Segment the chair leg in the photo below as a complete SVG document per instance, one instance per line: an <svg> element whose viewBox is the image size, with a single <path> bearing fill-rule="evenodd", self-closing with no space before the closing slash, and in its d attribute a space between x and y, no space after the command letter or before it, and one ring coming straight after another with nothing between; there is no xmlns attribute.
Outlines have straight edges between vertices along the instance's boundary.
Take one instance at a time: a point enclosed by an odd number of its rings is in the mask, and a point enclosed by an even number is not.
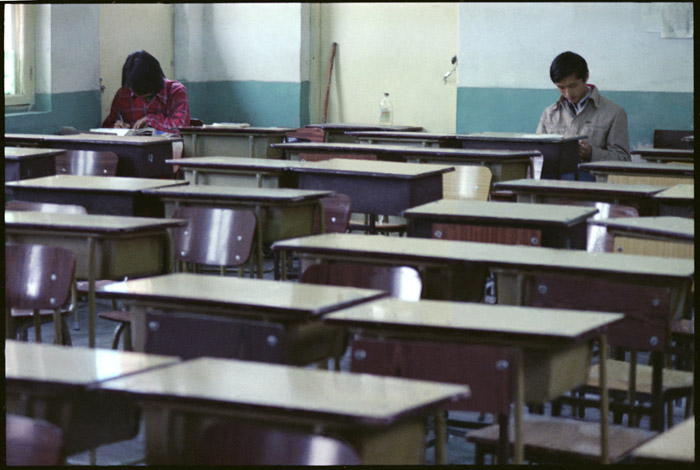
<svg viewBox="0 0 700 470"><path fill-rule="evenodd" d="M68 346L72 346L72 340L70 334L70 329L68 325L68 324L64 318L61 319L62 337L62 344Z"/></svg>
<svg viewBox="0 0 700 470"><path fill-rule="evenodd" d="M111 346L111 348L115 350L118 349L119 341L123 331L126 325L125 323L119 323L115 329Z"/></svg>
<svg viewBox="0 0 700 470"><path fill-rule="evenodd" d="M123 347L125 351L133 351L132 339L131 332L131 328L129 324L127 324L124 329L122 333L123 339Z"/></svg>
<svg viewBox="0 0 700 470"><path fill-rule="evenodd" d="M33 320L35 331L35 340L38 344L42 342L41 333L41 322L40 315L38 310L33 311Z"/></svg>

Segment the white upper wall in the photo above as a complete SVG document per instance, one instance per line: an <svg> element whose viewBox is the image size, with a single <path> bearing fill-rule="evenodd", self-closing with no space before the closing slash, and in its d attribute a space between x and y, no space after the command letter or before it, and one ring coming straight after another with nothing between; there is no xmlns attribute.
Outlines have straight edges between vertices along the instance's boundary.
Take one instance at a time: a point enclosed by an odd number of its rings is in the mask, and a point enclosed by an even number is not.
<svg viewBox="0 0 700 470"><path fill-rule="evenodd" d="M667 39L660 36L662 9L659 5L640 3L495 3L461 3L459 7L459 85L463 87L489 87L545 89L553 87L549 77L549 67L554 57L564 51L570 50L583 56L588 62L590 74L589 81L604 90L639 91L693 92L693 39Z"/></svg>
<svg viewBox="0 0 700 470"><path fill-rule="evenodd" d="M50 42L51 48L51 93L60 93L91 90L99 89L99 43L98 39L99 13L99 5L81 4L71 5L67 4L61 5L53 4L50 11L51 38ZM38 82L37 91L42 91L46 83ZM45 36L39 34L41 43L46 44Z"/></svg>
<svg viewBox="0 0 700 470"><path fill-rule="evenodd" d="M281 3L223 4L175 4L175 74L177 79L189 81L255 81L298 82L308 78L308 65L302 75L302 11L308 16L308 7L299 3Z"/></svg>

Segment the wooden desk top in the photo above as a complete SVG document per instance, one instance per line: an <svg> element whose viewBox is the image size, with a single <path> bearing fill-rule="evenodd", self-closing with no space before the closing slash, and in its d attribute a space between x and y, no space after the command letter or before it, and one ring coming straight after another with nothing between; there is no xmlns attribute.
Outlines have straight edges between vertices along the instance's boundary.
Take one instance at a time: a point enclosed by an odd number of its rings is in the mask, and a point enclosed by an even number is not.
<svg viewBox="0 0 700 470"><path fill-rule="evenodd" d="M599 333L612 324L621 321L625 314L497 305L429 300L414 302L390 298L380 300L331 313L323 318L324 322L365 329L388 329L400 332L412 332L419 335L430 333L442 336L476 336L479 340L503 342L533 342L545 347L568 342L585 340Z"/></svg>
<svg viewBox="0 0 700 470"><path fill-rule="evenodd" d="M322 315L335 310L386 296L386 292L376 290L308 284L185 273L176 273L109 284L111 285L97 290L101 297L173 303L183 307L194 306L223 309L220 314L236 309L243 310L249 314L262 313L271 313L306 317Z"/></svg>
<svg viewBox="0 0 700 470"><path fill-rule="evenodd" d="M680 184L671 187L665 190L654 195L654 199L665 200L685 200L690 201L694 200L694 184Z"/></svg>
<svg viewBox="0 0 700 470"><path fill-rule="evenodd" d="M88 386L102 381L172 364L179 361L178 357L155 355L106 349L96 349L34 343L6 340L5 345L5 365L6 381L14 383L28 383L37 382L80 387Z"/></svg>
<svg viewBox="0 0 700 470"><path fill-rule="evenodd" d="M333 143L304 142L300 143L287 143L271 144L271 148L276 148L301 152L350 153L363 153L421 158L440 158L460 160L468 160L498 162L503 161L519 161L540 155L539 151L529 150L466 149L425 147L353 143Z"/></svg>
<svg viewBox="0 0 700 470"><path fill-rule="evenodd" d="M179 127L180 133L183 134L214 135L236 135L240 136L259 135L276 135L289 133L297 130L297 128L279 127L252 127L217 125L206 125L202 126L189 126Z"/></svg>
<svg viewBox="0 0 700 470"><path fill-rule="evenodd" d="M512 132L481 132L477 133L460 134L458 139L465 140L500 141L528 142L557 143L576 141L588 138L584 135L570 136L555 134L516 133Z"/></svg>
<svg viewBox="0 0 700 470"><path fill-rule="evenodd" d="M121 193L138 193L144 190L168 186L176 186L189 184L187 182L173 180L115 176L99 176L65 175L61 174L10 182L6 182L6 187L28 188L38 190L60 190L81 191L93 193L99 192L110 193L114 192Z"/></svg>
<svg viewBox="0 0 700 470"><path fill-rule="evenodd" d="M216 156L204 156L170 160L165 161L169 164L178 165L184 169L210 169L271 172L282 172L294 167L307 165L310 162L242 157Z"/></svg>
<svg viewBox="0 0 700 470"><path fill-rule="evenodd" d="M641 149L631 150L631 154L637 154L641 156L688 156L692 157L694 154L694 149L678 149L656 148L645 148Z"/></svg>
<svg viewBox="0 0 700 470"><path fill-rule="evenodd" d="M188 221L181 219L170 219L87 214L64 214L28 211L5 211L4 217L6 229L42 230L59 231L69 233L95 233L105 235L125 233L146 232L156 230L163 230L167 228L186 225Z"/></svg>
<svg viewBox="0 0 700 470"><path fill-rule="evenodd" d="M446 222L488 222L500 225L517 224L536 224L544 226L560 226L569 227L584 222L590 217L598 213L596 208L545 204L529 204L502 202L468 201L443 199L405 210L403 216L408 219L424 217L433 220L438 220Z"/></svg>
<svg viewBox="0 0 700 470"><path fill-rule="evenodd" d="M693 177L694 173L694 166L683 165L671 163L666 164L660 163L640 162L606 161L583 163L579 165L579 168L593 173L597 172L602 173L643 174L677 176L686 176Z"/></svg>
<svg viewBox="0 0 700 470"><path fill-rule="evenodd" d="M387 259L410 263L451 262L483 263L493 267L512 268L522 271L576 272L581 274L638 276L656 279L656 281L690 279L694 277L694 260L674 259L634 255L621 256L613 253L590 253L580 250L573 250L432 239L401 237L378 237L373 235L339 234L334 233L297 238L275 242L272 246L273 250L289 250L317 255L334 256L380 260Z"/></svg>
<svg viewBox="0 0 700 470"><path fill-rule="evenodd" d="M54 143L59 142L76 142L99 143L104 143L126 145L142 146L166 143L170 143L174 140L181 140L180 136L171 137L165 136L118 136L110 134L84 133L69 135L31 134L6 133L5 138L9 141L19 141L48 142Z"/></svg>
<svg viewBox="0 0 700 470"><path fill-rule="evenodd" d="M665 216L661 217L653 217L617 218L592 220L588 223L608 227L608 230L618 234L631 234L669 237L675 239L694 240L694 219L679 217Z"/></svg>
<svg viewBox="0 0 700 470"><path fill-rule="evenodd" d="M656 186L640 184L620 184L577 181L542 179L544 180L526 179L521 179L494 183L495 187L500 190L510 190L516 193L542 193L568 195L605 195L613 197L650 197L666 189L666 186Z"/></svg>
<svg viewBox="0 0 700 470"><path fill-rule="evenodd" d="M278 202L276 203L311 201L336 194L332 191L322 190L302 190L298 189L243 187L206 185L188 185L184 186L167 187L143 191L143 193L157 196L163 199L172 199L234 201L257 202Z"/></svg>
<svg viewBox="0 0 700 470"><path fill-rule="evenodd" d="M436 141L457 140L459 134L432 133L424 132L409 132L387 131L349 131L344 133L350 136L354 136L360 138L384 138L412 140L431 140Z"/></svg>
<svg viewBox="0 0 700 470"><path fill-rule="evenodd" d="M390 125L355 124L352 123L324 123L320 124L311 124L304 126L308 128L320 128L326 130L348 131L352 130L379 131L411 131L415 132L424 129L420 126Z"/></svg>
<svg viewBox="0 0 700 470"><path fill-rule="evenodd" d="M200 358L144 373L100 383L99 389L121 392L139 398L167 403L193 403L214 405L219 409L254 411L310 419L330 419L354 426L385 426L412 415L423 414L443 403L470 396L466 386L353 373L319 370L246 361Z"/></svg>
<svg viewBox="0 0 700 470"><path fill-rule="evenodd" d="M454 171L454 167L446 165L415 163L393 162L363 160L341 159L340 158L314 162L308 162L303 166L295 166L289 170L298 173L339 174L387 178L385 177L408 179L422 178Z"/></svg>
<svg viewBox="0 0 700 470"><path fill-rule="evenodd" d="M669 429L653 438L632 452L634 463L650 462L659 463L691 463L695 462L695 419L692 417Z"/></svg>
<svg viewBox="0 0 700 470"><path fill-rule="evenodd" d="M61 154L66 151L62 149L33 148L31 147L6 147L4 149L4 158L7 160L21 160Z"/></svg>

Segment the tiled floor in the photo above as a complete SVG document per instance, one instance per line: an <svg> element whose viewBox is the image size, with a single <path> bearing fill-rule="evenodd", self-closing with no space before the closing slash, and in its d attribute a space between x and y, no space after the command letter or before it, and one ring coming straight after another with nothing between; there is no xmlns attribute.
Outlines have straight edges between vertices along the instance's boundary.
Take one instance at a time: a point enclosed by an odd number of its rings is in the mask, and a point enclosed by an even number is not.
<svg viewBox="0 0 700 470"><path fill-rule="evenodd" d="M145 446L142 430L134 439L99 447L95 453L97 465L118 465L122 464L142 465L145 458ZM469 432L468 428L450 426L447 450L448 464L458 465L474 464L474 446L466 441L464 436ZM77 330L72 327L74 322L70 321L72 342L75 347L87 347L88 343L87 336L87 308L83 301L79 307L80 328ZM110 348L115 324L98 318L96 326L96 342L98 348ZM471 423L477 423L480 417L477 413L453 412L449 416L449 420L464 421ZM85 465L90 465L90 452L84 452L68 457L68 464ZM675 423L682 422L684 406L676 405L674 409ZM48 327L42 329L42 335L45 342L51 342L53 334L52 328ZM586 414L585 421L598 421L599 414L593 409L589 409ZM112 309L112 302L98 299L98 309ZM430 464L434 463L434 448L430 447L426 452L426 462ZM343 369L348 371L349 359L349 353L341 363ZM483 423L488 424L492 422L492 417L488 415L483 418ZM644 417L641 426L648 429L648 418ZM565 405L562 416L568 416L569 410ZM271 271L268 265L268 272L265 277L271 277ZM545 414L549 414L549 407L545 406ZM30 329L30 342L34 339ZM432 433L427 437L432 438Z"/></svg>

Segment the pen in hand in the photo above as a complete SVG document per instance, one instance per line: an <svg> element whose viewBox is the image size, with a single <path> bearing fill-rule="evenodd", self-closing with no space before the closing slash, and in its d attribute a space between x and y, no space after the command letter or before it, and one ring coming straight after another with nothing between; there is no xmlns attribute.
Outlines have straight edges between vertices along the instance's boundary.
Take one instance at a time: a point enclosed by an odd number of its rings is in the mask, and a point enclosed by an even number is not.
<svg viewBox="0 0 700 470"><path fill-rule="evenodd" d="M121 113L118 113L118 121L116 121L114 127L117 128L129 128L130 126L124 122L123 115L122 117Z"/></svg>

